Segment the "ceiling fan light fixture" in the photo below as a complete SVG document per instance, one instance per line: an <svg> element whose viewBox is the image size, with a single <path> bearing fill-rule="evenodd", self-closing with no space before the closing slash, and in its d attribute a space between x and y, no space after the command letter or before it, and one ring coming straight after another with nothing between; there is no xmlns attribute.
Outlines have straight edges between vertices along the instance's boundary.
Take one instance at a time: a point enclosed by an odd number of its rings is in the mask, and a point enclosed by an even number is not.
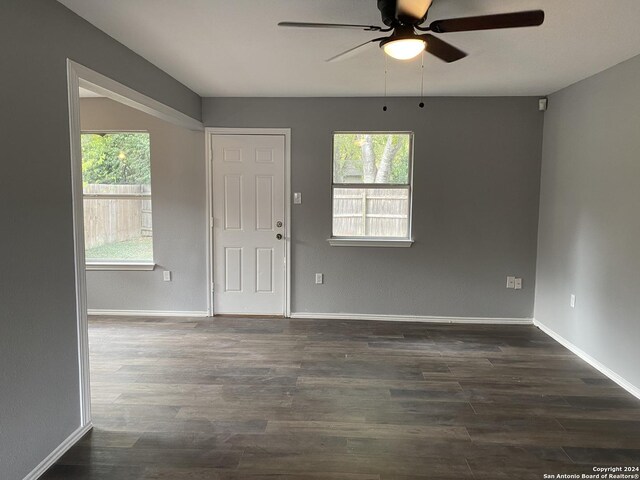
<svg viewBox="0 0 640 480"><path fill-rule="evenodd" d="M417 38L401 38L385 42L382 46L385 53L393 58L400 60L408 60L414 58L424 51L426 44L424 40Z"/></svg>

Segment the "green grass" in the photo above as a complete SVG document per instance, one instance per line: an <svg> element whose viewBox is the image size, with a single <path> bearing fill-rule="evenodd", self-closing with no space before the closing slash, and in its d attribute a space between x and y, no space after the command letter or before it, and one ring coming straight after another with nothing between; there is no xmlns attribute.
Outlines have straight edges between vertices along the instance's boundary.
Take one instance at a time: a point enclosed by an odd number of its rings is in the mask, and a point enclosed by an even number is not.
<svg viewBox="0 0 640 480"><path fill-rule="evenodd" d="M153 249L152 238L148 237L142 237L122 242L116 242L95 247L86 250L86 258L88 261L99 260L107 260L116 261L120 260L133 261L153 261Z"/></svg>

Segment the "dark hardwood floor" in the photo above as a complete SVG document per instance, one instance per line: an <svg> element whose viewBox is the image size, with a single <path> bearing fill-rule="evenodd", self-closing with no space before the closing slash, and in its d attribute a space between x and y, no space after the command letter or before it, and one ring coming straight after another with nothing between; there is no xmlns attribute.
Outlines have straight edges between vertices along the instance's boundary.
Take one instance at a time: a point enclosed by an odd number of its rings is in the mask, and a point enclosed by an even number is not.
<svg viewBox="0 0 640 480"><path fill-rule="evenodd" d="M421 479L542 479L544 473L592 473L594 465L640 466L640 402L534 327L414 324L350 321L218 318L212 319L159 319L94 317L90 325L93 413L95 428L42 478L47 479L169 480L296 479L400 480Z"/></svg>

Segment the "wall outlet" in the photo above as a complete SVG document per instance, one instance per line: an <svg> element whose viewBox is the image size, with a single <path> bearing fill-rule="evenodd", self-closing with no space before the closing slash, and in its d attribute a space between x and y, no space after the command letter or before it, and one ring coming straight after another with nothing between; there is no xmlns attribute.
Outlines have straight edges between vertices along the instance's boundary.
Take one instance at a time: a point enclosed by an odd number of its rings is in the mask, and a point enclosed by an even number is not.
<svg viewBox="0 0 640 480"><path fill-rule="evenodd" d="M168 282L172 281L171 280L171 271L163 271L163 281Z"/></svg>
<svg viewBox="0 0 640 480"><path fill-rule="evenodd" d="M515 287L515 277L513 276L508 276L507 279L506 288L509 289L514 289Z"/></svg>
<svg viewBox="0 0 640 480"><path fill-rule="evenodd" d="M575 294L571 294L570 297L570 306L571 308L575 308L576 297Z"/></svg>
<svg viewBox="0 0 640 480"><path fill-rule="evenodd" d="M296 192L293 194L293 198L294 204L301 204L302 202L302 196L300 192Z"/></svg>
<svg viewBox="0 0 640 480"><path fill-rule="evenodd" d="M316 273L315 276L315 283L318 284L323 284L323 274L321 273Z"/></svg>
<svg viewBox="0 0 640 480"><path fill-rule="evenodd" d="M522 289L522 278L515 278L514 285L514 289L518 290Z"/></svg>

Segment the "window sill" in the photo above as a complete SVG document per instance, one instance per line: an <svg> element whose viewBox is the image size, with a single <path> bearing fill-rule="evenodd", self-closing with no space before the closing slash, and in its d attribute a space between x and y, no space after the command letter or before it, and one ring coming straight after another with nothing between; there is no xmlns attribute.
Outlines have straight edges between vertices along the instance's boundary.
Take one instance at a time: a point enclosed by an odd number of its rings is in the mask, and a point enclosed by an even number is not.
<svg viewBox="0 0 640 480"><path fill-rule="evenodd" d="M331 246L367 247L411 247L413 243L413 239L390 239L368 238L329 238L327 240Z"/></svg>
<svg viewBox="0 0 640 480"><path fill-rule="evenodd" d="M155 269L156 264L147 262L86 262L86 271L151 271Z"/></svg>

